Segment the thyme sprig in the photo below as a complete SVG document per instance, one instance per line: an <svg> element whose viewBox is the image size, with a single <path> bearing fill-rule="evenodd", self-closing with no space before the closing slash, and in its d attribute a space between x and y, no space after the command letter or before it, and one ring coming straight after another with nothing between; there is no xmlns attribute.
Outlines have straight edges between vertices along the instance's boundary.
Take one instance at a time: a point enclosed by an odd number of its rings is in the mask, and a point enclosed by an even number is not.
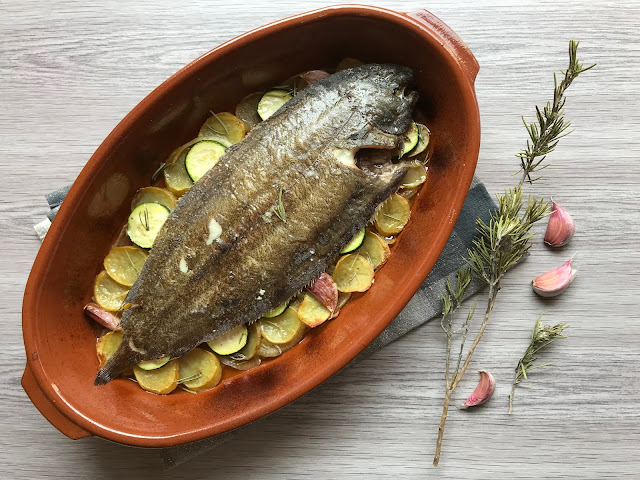
<svg viewBox="0 0 640 480"><path fill-rule="evenodd" d="M272 208L273 211L278 218L285 223L286 223L286 213L282 198L283 193L283 189L284 188L280 187L278 197L278 202L276 206Z"/></svg>
<svg viewBox="0 0 640 480"><path fill-rule="evenodd" d="M541 320L542 314L536 321L533 330L530 343L522 358L519 361L515 369L515 374L509 399L509 414L512 414L513 404L513 399L517 385L524 383L522 380L528 380L527 373L532 370L551 365L554 363L547 363L534 365L537 359L536 354L542 349L549 345L557 338L567 338L561 333L569 326L564 322L551 326L543 326Z"/></svg>
<svg viewBox="0 0 640 480"><path fill-rule="evenodd" d="M543 163L547 154L553 151L561 138L569 133L568 128L570 124L564 117L565 91L579 74L590 69L595 65L584 68L577 58L578 42L571 40L569 44L569 68L563 73L564 78L559 85L554 74L554 98L542 110L536 106L537 123L525 124L529 137L526 147L516 156L520 159L522 176L518 184L497 197L498 209L491 213L489 224L480 219L476 221L478 234L467 254L467 267L458 269L456 287L447 282L447 291L443 296L443 308L441 325L447 337L445 376L446 388L433 465L438 466L441 452L444 432L451 397L469 367L473 354L485 331L505 274L522 259L531 247L530 241L532 237L531 228L535 223L549 215L549 202L529 196L525 207L523 199L522 187L525 182L533 183L532 173L546 167ZM468 312L466 319L459 328L455 329L453 317L461 305L472 278L488 286L487 305L478 331L465 357L464 348L470 324L476 308L475 302ZM462 330L462 336L456 370L450 375L452 336Z"/></svg>
<svg viewBox="0 0 640 480"><path fill-rule="evenodd" d="M564 78L558 83L556 74L554 72L554 91L553 102L549 101L542 110L536 106L536 122L529 123L522 117L523 122L529 135L526 148L516 155L520 159L522 174L521 185L525 182L532 183L541 177L532 178L531 174L544 168L548 165L543 163L547 155L553 151L561 138L569 133L570 122L564 119L565 92L579 74L593 68L596 64L591 65L585 68L578 60L577 53L579 42L571 40L569 44L569 65L566 71L562 72Z"/></svg>

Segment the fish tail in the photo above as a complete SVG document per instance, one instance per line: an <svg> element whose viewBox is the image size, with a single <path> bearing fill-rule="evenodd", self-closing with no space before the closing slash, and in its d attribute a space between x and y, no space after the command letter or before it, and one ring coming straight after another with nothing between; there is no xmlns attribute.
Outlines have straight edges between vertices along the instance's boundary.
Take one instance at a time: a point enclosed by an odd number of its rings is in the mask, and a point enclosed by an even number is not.
<svg viewBox="0 0 640 480"><path fill-rule="evenodd" d="M129 348L128 344L124 340L116 351L99 371L94 382L96 386L104 385L119 376L129 368L137 363L136 360L137 354Z"/></svg>

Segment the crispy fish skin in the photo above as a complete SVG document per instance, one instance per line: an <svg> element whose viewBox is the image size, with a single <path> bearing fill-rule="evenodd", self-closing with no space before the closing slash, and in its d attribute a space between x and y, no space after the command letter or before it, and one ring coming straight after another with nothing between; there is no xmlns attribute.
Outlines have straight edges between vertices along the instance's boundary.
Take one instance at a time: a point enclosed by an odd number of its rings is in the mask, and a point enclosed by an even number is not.
<svg viewBox="0 0 640 480"><path fill-rule="evenodd" d="M297 95L270 118L253 129L242 142L230 147L219 162L183 196L160 232L139 277L124 301L132 305L122 315L123 343L97 375L95 385L105 384L142 360L164 357L179 357L198 345L242 324L255 321L269 310L290 298L321 274L357 231L364 227L382 201L398 188L407 167L402 163L392 163L391 158L402 145L404 133L409 129L416 93L405 94L405 88L413 82L412 70L401 66L371 64L341 71L315 83ZM376 149L377 163L360 169L353 158L359 149ZM285 215L282 219L276 215L280 196ZM381 151L386 152L386 162L379 161Z"/></svg>

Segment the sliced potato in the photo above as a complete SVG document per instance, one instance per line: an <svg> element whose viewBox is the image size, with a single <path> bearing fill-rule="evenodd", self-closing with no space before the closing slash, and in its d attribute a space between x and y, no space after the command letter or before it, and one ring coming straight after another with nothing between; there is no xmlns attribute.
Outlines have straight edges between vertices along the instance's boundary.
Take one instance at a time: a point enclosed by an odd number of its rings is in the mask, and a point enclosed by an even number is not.
<svg viewBox="0 0 640 480"><path fill-rule="evenodd" d="M302 340L307 329L305 325L301 323L302 328L299 331L289 342L282 344L275 344L263 338L258 351L258 356L268 358L276 357L292 348Z"/></svg>
<svg viewBox="0 0 640 480"><path fill-rule="evenodd" d="M105 270L111 278L122 285L130 287L135 283L148 256L147 252L139 248L131 246L124 246L114 248L108 253L103 262Z"/></svg>
<svg viewBox="0 0 640 480"><path fill-rule="evenodd" d="M144 370L154 370L160 368L165 365L170 361L170 357L166 356L158 359L147 360L143 361L138 364L138 367Z"/></svg>
<svg viewBox="0 0 640 480"><path fill-rule="evenodd" d="M98 339L96 347L98 360L100 369L105 365L107 361L115 352L121 344L123 334L121 330L116 331L110 331Z"/></svg>
<svg viewBox="0 0 640 480"><path fill-rule="evenodd" d="M136 365L133 369L135 378L141 387L147 391L158 394L167 394L171 392L177 387L180 371L179 361L174 359L169 362L160 368L153 370L145 370Z"/></svg>
<svg viewBox="0 0 640 480"><path fill-rule="evenodd" d="M242 120L244 124L247 133L254 127L262 121L257 112L257 108L263 94L262 92L255 92L243 98L236 107L235 114L238 118Z"/></svg>
<svg viewBox="0 0 640 480"><path fill-rule="evenodd" d="M245 371L260 365L261 363L261 358L258 356L254 356L253 358L246 360L236 360L233 355L229 356L221 356L219 360L223 364L232 368L239 370Z"/></svg>
<svg viewBox="0 0 640 480"><path fill-rule="evenodd" d="M218 337L208 341L207 343L214 352L220 355L226 355L235 353L242 349L246 344L248 340L248 328L244 325L239 325Z"/></svg>
<svg viewBox="0 0 640 480"><path fill-rule="evenodd" d="M368 260L370 261L375 270L379 269L386 262L390 255L390 248L383 238L372 232L367 232L362 245L358 251L358 253Z"/></svg>
<svg viewBox="0 0 640 480"><path fill-rule="evenodd" d="M114 280L104 270L98 274L94 283L94 298L96 303L105 310L113 312L120 309L129 290L129 288L120 284Z"/></svg>
<svg viewBox="0 0 640 480"><path fill-rule="evenodd" d="M276 317L268 319L263 318L259 321L262 337L266 340L274 344L284 344L292 340L299 332L302 328L302 324L295 309L288 307L282 314Z"/></svg>
<svg viewBox="0 0 640 480"><path fill-rule="evenodd" d="M430 138L430 131L424 124L416 123L418 131L418 141L414 148L408 153L408 157L413 157L418 155L425 151L429 144Z"/></svg>
<svg viewBox="0 0 640 480"><path fill-rule="evenodd" d="M396 235L402 230L408 221L410 216L410 206L408 200L399 194L394 193L386 200L381 205L375 215L375 225L377 230L384 235Z"/></svg>
<svg viewBox="0 0 640 480"><path fill-rule="evenodd" d="M187 388L194 391L202 391L214 387L220 382L222 374L222 366L216 355L211 352L200 348L196 348L187 353L179 359L179 371L180 379L184 379L181 383Z"/></svg>
<svg viewBox="0 0 640 480"><path fill-rule="evenodd" d="M125 223L121 229L113 244L112 243L112 248L123 246L128 246L135 245L131 241L127 233L128 223Z"/></svg>
<svg viewBox="0 0 640 480"><path fill-rule="evenodd" d="M191 146L201 139L196 138L176 149L169 157L166 163L166 166L163 172L166 184L170 191L179 197L186 193L192 187L194 183L188 174L185 165L185 160L186 154Z"/></svg>
<svg viewBox="0 0 640 480"><path fill-rule="evenodd" d="M339 292L338 297L338 303L335 311L331 314L331 319L336 318L339 314L342 308L344 307L351 297L352 294L348 292Z"/></svg>
<svg viewBox="0 0 640 480"><path fill-rule="evenodd" d="M298 319L308 326L313 328L323 323L331 317L331 311L313 295L309 293L306 293L303 300L297 310Z"/></svg>
<svg viewBox="0 0 640 480"><path fill-rule="evenodd" d="M157 187L146 187L137 191L132 201L131 208L133 210L138 206L145 203L157 203L164 206L171 211L175 208L177 200L174 194L170 191L166 189Z"/></svg>
<svg viewBox="0 0 640 480"><path fill-rule="evenodd" d="M426 180L426 168L422 163L418 161L414 161L408 169L402 181L401 188L412 189L417 187L423 184Z"/></svg>
<svg viewBox="0 0 640 480"><path fill-rule="evenodd" d="M200 137L208 139L212 139L218 141L227 147L242 140L246 134L246 129L243 121L232 114L228 112L222 112L213 115L206 120L199 132Z"/></svg>
<svg viewBox="0 0 640 480"><path fill-rule="evenodd" d="M369 289L373 282L374 274L374 269L371 263L362 255L356 253L343 256L338 262L333 274L333 279L336 284L339 291L346 292L363 292Z"/></svg>

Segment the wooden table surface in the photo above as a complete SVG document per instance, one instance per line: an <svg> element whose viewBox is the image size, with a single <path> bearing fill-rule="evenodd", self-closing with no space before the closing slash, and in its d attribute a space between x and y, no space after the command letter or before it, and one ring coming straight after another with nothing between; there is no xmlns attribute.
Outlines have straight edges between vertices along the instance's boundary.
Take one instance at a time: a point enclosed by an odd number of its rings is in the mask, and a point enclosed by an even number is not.
<svg viewBox="0 0 640 480"><path fill-rule="evenodd" d="M598 62L598 68L580 77L568 92L567 113L576 131L560 143L542 180L527 191L553 197L574 216L578 229L571 246L556 252L544 247L538 235L531 257L508 276L489 327L471 365L492 371L499 385L491 402L474 411L451 410L440 468L431 467L443 393L444 338L438 322L431 322L341 373L310 394L254 426L216 450L192 460L172 473L163 473L157 451L129 448L95 438L72 441L60 434L35 409L19 385L25 362L21 331L21 303L24 286L40 244L31 227L46 215L45 193L71 182L112 127L144 96L183 65L223 41L264 23L327 4L320 1L243 2L113 2L0 0L0 18L0 216L1 253L0 362L2 368L0 396L0 479L62 478L217 478L232 479L425 477L468 478L602 478L640 475L640 321L638 314L640 287L640 142L640 3L588 2L381 1L376 3L402 12L427 7L457 31L476 55L481 67L476 84L484 132L477 172L493 193L512 184L517 161L513 155L523 147L526 134L519 118L550 97L553 71L566 67L568 39L581 39L580 55L586 62ZM514 366L527 345L533 322L542 311L547 323L570 322L569 337L553 345L540 359L556 365L534 373L535 385L518 389L514 414L507 415L508 394ZM533 277L574 256L579 277L565 294L547 302L533 294L528 284ZM471 370L455 395L457 405L474 389L477 377Z"/></svg>

